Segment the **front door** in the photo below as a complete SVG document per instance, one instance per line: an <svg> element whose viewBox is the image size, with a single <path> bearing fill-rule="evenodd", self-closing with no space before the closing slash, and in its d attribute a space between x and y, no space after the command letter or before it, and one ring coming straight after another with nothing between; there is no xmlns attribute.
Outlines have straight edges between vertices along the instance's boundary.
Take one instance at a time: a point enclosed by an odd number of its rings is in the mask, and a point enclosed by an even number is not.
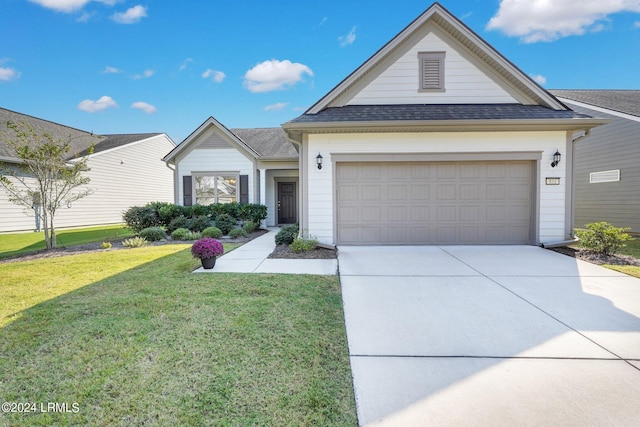
<svg viewBox="0 0 640 427"><path fill-rule="evenodd" d="M278 224L293 224L297 222L297 191L295 182L278 182L277 189L278 194L277 198Z"/></svg>

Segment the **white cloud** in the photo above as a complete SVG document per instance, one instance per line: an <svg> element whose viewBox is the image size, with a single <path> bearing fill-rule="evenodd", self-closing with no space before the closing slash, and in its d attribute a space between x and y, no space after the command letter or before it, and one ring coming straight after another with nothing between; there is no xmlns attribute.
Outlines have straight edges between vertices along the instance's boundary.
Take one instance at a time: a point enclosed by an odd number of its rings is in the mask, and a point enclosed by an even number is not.
<svg viewBox="0 0 640 427"><path fill-rule="evenodd" d="M157 108L154 106L145 102L139 101L138 102L134 102L131 106L131 108L138 109L148 114L153 114L153 113L157 112Z"/></svg>
<svg viewBox="0 0 640 427"><path fill-rule="evenodd" d="M354 26L349 33L343 36L338 37L339 42L341 47L345 47L352 44L355 41L356 37L355 30L356 32L356 27Z"/></svg>
<svg viewBox="0 0 640 427"><path fill-rule="evenodd" d="M287 106L289 105L289 103L281 102L279 103L274 104L264 107L264 111L277 111L281 110Z"/></svg>
<svg viewBox="0 0 640 427"><path fill-rule="evenodd" d="M180 65L179 70L180 71L182 71L186 69L190 63L194 62L195 61L191 58L188 58L183 61L184 62Z"/></svg>
<svg viewBox="0 0 640 427"><path fill-rule="evenodd" d="M245 79L244 85L250 91L255 93L266 92L277 90L284 90L302 81L305 74L313 77L313 72L308 66L298 63L293 63L288 60L281 61L273 59L258 64L254 67L246 72L244 77Z"/></svg>
<svg viewBox="0 0 640 427"><path fill-rule="evenodd" d="M96 101L91 100L87 99L80 102L77 107L81 110L92 113L104 110L108 108L115 108L119 105L109 96L103 96Z"/></svg>
<svg viewBox="0 0 640 427"><path fill-rule="evenodd" d="M104 70L101 72L104 74L115 74L120 73L123 71L119 69L114 67L108 66L106 66Z"/></svg>
<svg viewBox="0 0 640 427"><path fill-rule="evenodd" d="M147 16L147 9L143 6L137 5L130 8L125 12L121 13L114 13L111 18L113 21L123 24L131 24L136 23L142 19L142 18Z"/></svg>
<svg viewBox="0 0 640 427"><path fill-rule="evenodd" d="M206 79L211 78L214 82L219 83L220 83L225 79L226 75L224 72L219 71L211 69L207 69L201 76Z"/></svg>
<svg viewBox="0 0 640 427"><path fill-rule="evenodd" d="M546 77L538 74L531 74L530 77L536 82L541 85L547 84L546 83Z"/></svg>
<svg viewBox="0 0 640 427"><path fill-rule="evenodd" d="M0 67L0 81L9 81L20 78L21 73L12 68L10 68Z"/></svg>
<svg viewBox="0 0 640 427"><path fill-rule="evenodd" d="M543 41L552 41L572 35L581 35L588 31L601 31L604 27L603 22L608 20L609 15L624 12L640 12L640 0L583 0L579 1L571 0L501 0L498 12L492 17L487 25L487 30L499 30L509 36L519 37L524 43L533 43Z"/></svg>
<svg viewBox="0 0 640 427"><path fill-rule="evenodd" d="M148 69L149 70L145 70L142 74L136 74L131 77L136 80L138 80L137 79L148 78L154 75L154 70Z"/></svg>
<svg viewBox="0 0 640 427"><path fill-rule="evenodd" d="M93 12L84 12L75 20L78 22L82 23L86 23L90 21L90 19L96 14Z"/></svg>
<svg viewBox="0 0 640 427"><path fill-rule="evenodd" d="M112 6L120 0L29 0L32 2L40 5L46 8L61 12L70 13L82 9L85 5L91 1L97 1L104 4Z"/></svg>

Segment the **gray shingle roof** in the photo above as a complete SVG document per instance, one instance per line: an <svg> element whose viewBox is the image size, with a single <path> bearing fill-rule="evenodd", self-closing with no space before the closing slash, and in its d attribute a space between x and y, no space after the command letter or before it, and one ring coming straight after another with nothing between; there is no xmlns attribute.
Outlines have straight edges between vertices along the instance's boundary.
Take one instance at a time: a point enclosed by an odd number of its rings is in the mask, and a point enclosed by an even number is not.
<svg viewBox="0 0 640 427"><path fill-rule="evenodd" d="M435 121L458 120L499 120L512 119L516 120L533 119L556 119L589 118L590 116L582 114L569 110L555 110L537 105L503 104L413 104L409 105L352 105L327 108L316 114L304 114L287 123L375 122L380 121Z"/></svg>
<svg viewBox="0 0 640 427"><path fill-rule="evenodd" d="M90 147L94 144L94 153L95 153L124 145L159 134L160 133L130 134L97 135L84 131L24 114L1 108L0 109L0 157L9 158L17 160L15 153L7 144L7 140L15 140L16 136L14 131L6 126L7 122L11 122L19 125L23 123L33 128L35 133L39 135L44 134L48 134L56 141L70 141L71 149L68 159L86 155Z"/></svg>
<svg viewBox="0 0 640 427"><path fill-rule="evenodd" d="M250 128L246 129L229 129L234 134L259 154L261 159L298 159L298 154L292 143L288 140L284 131L282 128Z"/></svg>
<svg viewBox="0 0 640 427"><path fill-rule="evenodd" d="M640 117L640 90L549 90L555 96L568 99L587 104L607 109Z"/></svg>

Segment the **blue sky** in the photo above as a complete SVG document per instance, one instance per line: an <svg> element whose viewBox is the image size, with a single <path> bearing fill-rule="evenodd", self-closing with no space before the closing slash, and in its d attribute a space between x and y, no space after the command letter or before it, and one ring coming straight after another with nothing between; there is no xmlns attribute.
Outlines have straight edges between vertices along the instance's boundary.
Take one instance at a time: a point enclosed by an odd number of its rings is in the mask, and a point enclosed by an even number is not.
<svg viewBox="0 0 640 427"><path fill-rule="evenodd" d="M101 134L110 133L166 132L178 144L211 115L229 127L275 127L301 114L431 5L431 1L403 0L224 0L0 0L0 107ZM640 89L640 0L442 0L442 4L526 73L537 79L545 88L572 89Z"/></svg>

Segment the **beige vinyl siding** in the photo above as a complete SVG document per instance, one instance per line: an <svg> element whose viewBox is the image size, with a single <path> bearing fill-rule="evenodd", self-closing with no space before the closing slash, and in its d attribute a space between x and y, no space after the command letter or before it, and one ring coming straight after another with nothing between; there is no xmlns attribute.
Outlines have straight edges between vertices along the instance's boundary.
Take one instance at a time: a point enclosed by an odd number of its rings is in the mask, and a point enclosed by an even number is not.
<svg viewBox="0 0 640 427"><path fill-rule="evenodd" d="M565 220L566 175L565 170L566 162L562 162L557 168L551 168L552 155L558 148L565 154L566 132L479 132L457 133L386 133L364 134L327 134L309 135L306 165L308 172L308 223L309 233L318 237L319 241L329 244L334 244L334 212L335 206L334 169L333 154L347 153L352 154L363 153L388 153L390 161L395 153L496 153L525 151L542 152L538 170L534 172L538 180L536 184L540 199L534 201L538 219L537 228L536 243L549 243L566 239ZM544 177L560 177L561 185L548 186L544 185ZM317 170L314 156L319 152L324 156L323 170Z"/></svg>
<svg viewBox="0 0 640 427"><path fill-rule="evenodd" d="M631 227L633 232L640 232L640 118L636 121L571 104L567 101L575 111L599 117L612 118L610 123L593 129L589 137L577 143L575 153L575 226L580 227L592 222L607 221L619 227ZM620 182L590 183L590 173L620 169Z"/></svg>
<svg viewBox="0 0 640 427"><path fill-rule="evenodd" d="M255 201L254 185L255 181L254 176L254 169L253 162L243 155L237 149L229 147L230 148L197 148L190 151L183 157L178 160L176 164L179 176L178 195L177 200L182 204L183 196L182 177L193 175L194 173L203 174L210 172L220 173L229 172L233 172L239 175L248 175L249 193L249 202Z"/></svg>
<svg viewBox="0 0 640 427"><path fill-rule="evenodd" d="M463 54L463 49L459 47L433 25L428 25L429 33L419 41L351 99L347 103L347 105L400 104L428 103L435 104L447 103L454 104L483 103L517 103L516 99L487 75L488 71L482 70L470 60L469 54ZM446 90L442 92L421 91L419 83L419 54L428 52L446 52L444 68L444 86Z"/></svg>
<svg viewBox="0 0 640 427"><path fill-rule="evenodd" d="M85 173L92 179L87 187L93 190L93 194L72 204L71 208L63 207L56 213L56 227L72 227L122 223L122 212L132 206L145 204L152 201L160 201L173 202L173 173L162 160L163 156L175 146L169 138L163 134L117 148L94 154L89 157L88 164L91 170ZM7 206L6 197L3 193L0 197L0 205L2 209L2 216L0 220L0 231L14 231L33 230L35 222L33 216L27 216L22 208L11 204Z"/></svg>

